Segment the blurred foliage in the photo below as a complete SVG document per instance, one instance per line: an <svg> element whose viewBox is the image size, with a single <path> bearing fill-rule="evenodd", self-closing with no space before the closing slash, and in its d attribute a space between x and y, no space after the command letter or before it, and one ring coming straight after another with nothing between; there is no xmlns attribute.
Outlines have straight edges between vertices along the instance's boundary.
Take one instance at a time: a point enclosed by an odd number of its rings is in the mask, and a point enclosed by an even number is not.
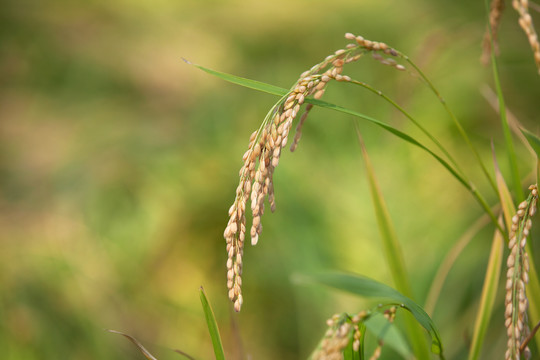
<svg viewBox="0 0 540 360"><path fill-rule="evenodd" d="M265 229L257 247L245 249L244 311L233 315L226 296L225 243L222 236L247 140L276 99L225 83L182 63L181 56L215 69L288 87L300 73L345 44L343 34L348 31L390 44L412 57L434 81L488 160L490 140L503 151L497 116L480 94L479 86L491 83L490 69L482 68L478 61L485 17L482 1L286 1L88 1L84 2L24 0L4 3L0 18L0 341L3 359L143 359L126 340L103 330L114 329L132 335L160 359L180 358L171 349L177 348L200 359L212 359L212 349L198 297L198 287L204 285L221 328L225 350L229 358L280 359L306 358L325 331L325 319L335 312L358 312L366 303L350 297L315 288L292 286L289 279L293 272L336 268L357 272L389 283L351 119L317 108L306 123L298 152L285 154L275 177L278 211L263 218ZM435 270L448 249L482 211L471 198L433 159L373 127L360 126L404 249L417 301L423 301ZM434 316L450 358L461 359L468 344L489 251L491 230L484 231L466 248L444 287L442 297L453 299L436 308ZM355 77L382 89L446 140L481 186L486 186L446 116L431 94L414 79L368 60L348 68ZM540 88L530 49L509 8L501 26L501 76L509 109L534 132L538 127L537 104ZM334 86L328 90L327 100L353 107L415 134L410 124L372 94L345 86ZM491 345L484 355L501 354L505 345L502 306L487 339ZM524 160L523 172L532 171ZM528 159L522 147L517 153Z"/></svg>

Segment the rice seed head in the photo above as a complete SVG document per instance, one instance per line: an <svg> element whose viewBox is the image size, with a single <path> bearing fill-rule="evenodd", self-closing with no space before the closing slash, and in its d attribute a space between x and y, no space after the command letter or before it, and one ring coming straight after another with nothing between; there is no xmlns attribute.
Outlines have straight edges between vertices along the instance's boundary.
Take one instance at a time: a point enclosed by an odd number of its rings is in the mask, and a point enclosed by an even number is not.
<svg viewBox="0 0 540 360"><path fill-rule="evenodd" d="M512 3L513 8L518 12L519 16L518 23L525 33L527 37L532 50L534 59L539 73L540 75L540 43L536 32L534 26L532 18L529 13L528 7L529 7L528 0L513 0Z"/></svg>
<svg viewBox="0 0 540 360"><path fill-rule="evenodd" d="M501 20L502 14L505 8L504 0L493 0L490 5L489 20L489 28L487 28L484 34L482 45L482 50L483 48L481 59L482 64L486 65L489 63L492 43L491 38L492 36L493 40L494 51L497 56L499 54L498 37L498 30ZM491 29L491 37L490 34L490 27Z"/></svg>
<svg viewBox="0 0 540 360"><path fill-rule="evenodd" d="M353 350L357 352L360 348L360 340L362 336L359 326L360 323L364 321L368 314L365 310L351 317L346 314L336 314L326 321L328 328L319 348L311 359L317 360L330 359L337 359L342 360L344 357L343 352L348 345L352 342Z"/></svg>
<svg viewBox="0 0 540 360"><path fill-rule="evenodd" d="M507 274L505 304L505 326L507 330L508 342L507 350L505 354L505 359L510 360L518 359L523 355L530 353L527 346L521 352L520 345L524 340L529 332L527 321L527 315L528 301L526 293L526 284L529 278L528 274L529 268L528 259L528 255L525 250L526 240L532 226L531 213L535 214L538 198L538 192L537 185L533 185L529 187L530 193L527 199L518 205L518 209L516 213L512 218L512 225L509 235L510 239L509 244L510 253L507 259Z"/></svg>
<svg viewBox="0 0 540 360"><path fill-rule="evenodd" d="M248 234L252 245L256 245L262 232L262 216L264 212L264 203L267 198L273 213L276 207L273 179L273 175L279 163L283 149L287 144L293 123L301 112L301 106L305 108L296 127L290 150L295 151L301 138L303 125L313 105L305 102L311 97L319 99L324 95L327 86L331 81L350 82L351 78L343 73L345 65L358 60L367 52L379 55L375 57L384 64L405 71L405 66L399 64L392 58L384 58L380 53L396 58L404 56L384 43L368 40L348 32L344 37L352 42L346 48L337 50L322 61L302 73L287 95L282 98L268 113L259 129L254 131L249 137L248 148L242 157L243 164L239 172L239 183L234 201L228 212L229 220L224 232L228 257L227 262L227 279L228 295L236 311L240 311L243 301L241 290L242 257L246 234L246 207L249 200L252 217L252 223Z"/></svg>

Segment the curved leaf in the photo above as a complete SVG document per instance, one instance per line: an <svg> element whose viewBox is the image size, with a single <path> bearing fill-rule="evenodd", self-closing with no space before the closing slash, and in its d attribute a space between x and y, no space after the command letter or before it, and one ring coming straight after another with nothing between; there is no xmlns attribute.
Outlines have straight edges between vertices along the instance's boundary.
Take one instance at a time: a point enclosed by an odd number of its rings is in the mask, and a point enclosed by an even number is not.
<svg viewBox="0 0 540 360"><path fill-rule="evenodd" d="M114 330L107 329L108 332L121 335L123 336L133 343L144 356L149 360L157 360L138 340L131 336L127 334Z"/></svg>
<svg viewBox="0 0 540 360"><path fill-rule="evenodd" d="M524 128L520 128L521 131L526 138L532 148L536 154L539 159L540 157L540 139L538 136Z"/></svg>
<svg viewBox="0 0 540 360"><path fill-rule="evenodd" d="M373 334L384 341L384 344L389 346L406 359L412 359L413 355L406 340L398 327L388 321L382 314L376 313L369 317L364 323L368 330Z"/></svg>
<svg viewBox="0 0 540 360"><path fill-rule="evenodd" d="M358 117L375 124L404 140L426 151L436 159L440 163L461 183L468 189L472 190L468 182L447 162L428 148L410 136L387 124L363 114L340 106L317 99L307 98L305 102L318 106ZM232 75L207 68L190 62L184 59L185 62L194 66L210 74L232 83L270 94L283 96L289 92L286 89L265 83Z"/></svg>
<svg viewBox="0 0 540 360"><path fill-rule="evenodd" d="M294 277L295 282L314 283L319 283L351 293L365 297L387 299L406 309L413 315L420 325L426 329L431 336L432 344L431 348L432 352L439 355L440 359L444 359L442 343L438 332L432 320L422 308L412 300L389 286L372 279L359 275L340 273L325 273L316 275L298 275Z"/></svg>
<svg viewBox="0 0 540 360"><path fill-rule="evenodd" d="M208 329L209 329L216 360L225 360L225 358L221 340L218 327L215 318L213 311L208 301L204 292L203 288L201 286L200 291L200 297L206 320Z"/></svg>

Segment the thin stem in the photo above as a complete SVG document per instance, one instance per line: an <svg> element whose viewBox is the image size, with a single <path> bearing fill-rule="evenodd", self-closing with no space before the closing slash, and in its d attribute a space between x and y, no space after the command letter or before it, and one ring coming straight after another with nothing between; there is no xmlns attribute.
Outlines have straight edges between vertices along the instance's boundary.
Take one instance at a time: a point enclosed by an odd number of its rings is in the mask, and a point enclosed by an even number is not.
<svg viewBox="0 0 540 360"><path fill-rule="evenodd" d="M521 354L527 346L529 342L533 339L537 331L539 330L540 326L540 321L532 330L526 339L524 340L520 346L519 350Z"/></svg>
<svg viewBox="0 0 540 360"><path fill-rule="evenodd" d="M492 211L486 200L483 197L478 191L473 183L469 181L455 160L437 139L435 138L404 109L383 93L375 89L366 83L354 80L350 80L351 83L361 86L382 97L416 125L422 132L430 138L445 155L454 167L454 171L459 174L463 181L462 182L477 200L496 226L498 227L501 233L505 234L504 230L500 226L495 215Z"/></svg>
<svg viewBox="0 0 540 360"><path fill-rule="evenodd" d="M517 202L523 201L524 195L522 188L516 158L515 148L514 147L512 138L507 119L506 109L498 72L497 62L493 50L491 53L491 59L493 75L498 99L499 105L499 112L501 119L501 123L505 139L506 146L513 186Z"/></svg>
<svg viewBox="0 0 540 360"><path fill-rule="evenodd" d="M409 56L401 55L418 73L432 91L437 97L452 120L457 128L462 137L467 144L470 149L473 153L482 169L483 172L493 189L497 191L496 185L492 177L487 170L479 154L473 145L468 136L466 132L457 118L451 110L444 99L429 79L413 61L409 59Z"/></svg>
<svg viewBox="0 0 540 360"><path fill-rule="evenodd" d="M360 81L352 80L349 82L354 84L359 85L380 96L393 106L412 122L416 126L440 149L447 158L454 166L457 172L467 181L468 181L463 171L459 166L455 160L439 141L430 133L419 123L405 110L399 105L383 93L381 91L377 90L368 84Z"/></svg>

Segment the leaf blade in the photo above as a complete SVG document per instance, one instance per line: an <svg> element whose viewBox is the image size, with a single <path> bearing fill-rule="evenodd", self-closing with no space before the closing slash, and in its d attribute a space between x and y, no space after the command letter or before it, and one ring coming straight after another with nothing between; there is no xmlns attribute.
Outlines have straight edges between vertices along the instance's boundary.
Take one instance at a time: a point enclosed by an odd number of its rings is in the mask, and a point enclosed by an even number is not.
<svg viewBox="0 0 540 360"><path fill-rule="evenodd" d="M128 339L129 341L133 343L144 356L149 360L157 360L138 340L131 336L127 334L115 330L107 329L108 332L121 335Z"/></svg>
<svg viewBox="0 0 540 360"><path fill-rule="evenodd" d="M214 313L208 301L204 292L203 288L201 286L200 291L200 298L208 328L211 338L216 360L225 360L225 358L222 343Z"/></svg>
<svg viewBox="0 0 540 360"><path fill-rule="evenodd" d="M412 300L389 286L369 278L359 275L340 273L325 273L316 275L298 275L294 278L296 282L313 283L317 283L365 297L374 298L381 298L390 300L409 311L423 328L427 330L431 337L432 341L432 352L439 355L440 359L444 359L442 343L438 332L432 320L422 308Z"/></svg>
<svg viewBox="0 0 540 360"><path fill-rule="evenodd" d="M489 323L495 301L500 276L504 247L504 238L498 229L496 228L491 249L483 287L481 297L480 305L475 322L474 332L468 359L471 360L476 360L480 355L485 336Z"/></svg>
<svg viewBox="0 0 540 360"><path fill-rule="evenodd" d="M266 83L250 79L245 78L230 74L207 68L197 64L192 63L185 59L182 59L187 63L196 67L203 71L208 73L221 79L238 85L256 90L274 95L282 96L288 93L288 90L283 88Z"/></svg>

